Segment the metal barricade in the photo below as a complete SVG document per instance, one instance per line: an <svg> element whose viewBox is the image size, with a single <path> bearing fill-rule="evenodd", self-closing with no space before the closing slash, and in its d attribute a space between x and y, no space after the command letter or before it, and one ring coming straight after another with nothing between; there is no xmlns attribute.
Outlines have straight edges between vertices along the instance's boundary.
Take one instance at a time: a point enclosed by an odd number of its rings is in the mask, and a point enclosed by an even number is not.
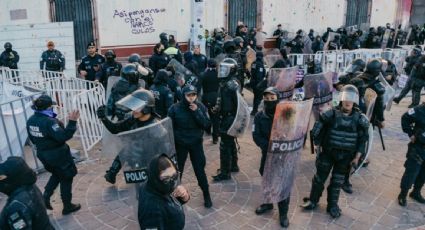
<svg viewBox="0 0 425 230"><path fill-rule="evenodd" d="M98 107L105 104L105 91L103 87L94 87L88 90L85 90L74 97L73 98L73 107L80 111L79 129L78 129L81 140L86 158L89 158L88 151L92 148L102 139L103 129L103 124L97 117L96 111Z"/></svg>

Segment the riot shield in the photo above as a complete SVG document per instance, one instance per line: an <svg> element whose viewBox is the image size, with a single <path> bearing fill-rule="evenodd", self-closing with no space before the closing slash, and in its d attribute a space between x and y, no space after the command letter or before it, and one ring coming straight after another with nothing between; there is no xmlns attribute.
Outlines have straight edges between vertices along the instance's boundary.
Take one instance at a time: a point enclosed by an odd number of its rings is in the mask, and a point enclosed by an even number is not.
<svg viewBox="0 0 425 230"><path fill-rule="evenodd" d="M219 64L226 58L226 54L224 53L222 53L218 55L214 58L216 60L217 64Z"/></svg>
<svg viewBox="0 0 425 230"><path fill-rule="evenodd" d="M301 50L303 50L303 54L312 54L313 52L312 47L311 49L312 45L312 42L310 38L308 36L304 36L303 39L304 48Z"/></svg>
<svg viewBox="0 0 425 230"><path fill-rule="evenodd" d="M250 118L250 114L249 107L248 105L238 90L237 95L238 104L236 116L232 124L227 132L229 136L237 137L241 137L244 133L249 124Z"/></svg>
<svg viewBox="0 0 425 230"><path fill-rule="evenodd" d="M355 168L350 169L352 170L351 175L356 174L360 169L368 158L370 154L372 148L373 142L373 127L374 126L370 125L368 131L369 138L367 142L367 148L365 156L362 159L361 157L361 162L359 162L359 165Z"/></svg>
<svg viewBox="0 0 425 230"><path fill-rule="evenodd" d="M378 78L385 88L385 92L383 96L384 100L384 105L387 111L390 111L392 105L393 99L394 98L396 93L395 89L391 86L383 76L381 72L380 74L378 77Z"/></svg>
<svg viewBox="0 0 425 230"><path fill-rule="evenodd" d="M304 137L307 131L307 127L313 103L313 99L303 101L282 101L277 106L273 121L272 129L264 169L262 180L263 194L263 203L276 203L289 197L294 181L298 163L300 158L304 141Z"/></svg>
<svg viewBox="0 0 425 230"><path fill-rule="evenodd" d="M277 61L283 58L282 57L280 54L272 54L270 55L266 55L264 58L265 64L266 64L268 68L272 68Z"/></svg>
<svg viewBox="0 0 425 230"><path fill-rule="evenodd" d="M327 110L332 108L332 102L333 96L332 98L333 84L333 72L325 72L327 73L322 73L310 75L306 75L304 78L304 90L305 98L309 99L313 97L313 106L312 113L314 117L314 120L318 120L321 113Z"/></svg>
<svg viewBox="0 0 425 230"><path fill-rule="evenodd" d="M384 49L387 47L388 41L390 37L391 31L390 29L386 29L384 34L383 37L381 45L381 48Z"/></svg>
<svg viewBox="0 0 425 230"><path fill-rule="evenodd" d="M115 135L111 133L105 128L103 129L102 140L102 158L111 159L115 158L119 151L118 145L116 143L120 142L119 141L118 137ZM120 77L114 76L110 76L108 79L106 95L107 102L111 93L111 90L115 83L119 81ZM109 117L113 114L107 114L108 118Z"/></svg>
<svg viewBox="0 0 425 230"><path fill-rule="evenodd" d="M370 121L372 116L374 105L375 107L375 103L377 96L377 95L375 91L369 88L367 88L365 92L364 99L366 109L366 113L365 113L369 120Z"/></svg>
<svg viewBox="0 0 425 230"><path fill-rule="evenodd" d="M129 203L135 205L134 211L137 217L137 207L140 187L148 178L147 169L152 158L158 154L162 154L163 153L167 155L175 162L175 153L176 155L174 140L172 122L170 118L165 118L165 119L144 127L120 133L117 136L119 137L121 150L119 154L120 159L123 165L125 182L132 185L129 191Z"/></svg>
<svg viewBox="0 0 425 230"><path fill-rule="evenodd" d="M172 66L175 70L177 72L183 75L186 83L190 84L191 85L196 86L198 82L198 76L197 76L194 74L188 69L183 65L175 59L172 59L167 66Z"/></svg>
<svg viewBox="0 0 425 230"><path fill-rule="evenodd" d="M295 67L285 68L273 68L269 70L268 82L268 86L272 86L277 88L279 91L279 100L289 100L292 98L294 89L295 87L297 76L297 72L298 68L296 65Z"/></svg>
<svg viewBox="0 0 425 230"><path fill-rule="evenodd" d="M324 49L322 50L326 51L329 50L329 43L334 40L335 36L339 35L338 33L334 32L330 32L329 31L328 36L326 43L324 45Z"/></svg>
<svg viewBox="0 0 425 230"><path fill-rule="evenodd" d="M265 56L272 55L280 55L280 50L278 48L275 48L265 51Z"/></svg>
<svg viewBox="0 0 425 230"><path fill-rule="evenodd" d="M255 62L256 58L256 53L252 48L248 47L247 49L248 49L246 53L246 59L247 63L246 63L245 67L250 73L251 71L251 67L254 62Z"/></svg>

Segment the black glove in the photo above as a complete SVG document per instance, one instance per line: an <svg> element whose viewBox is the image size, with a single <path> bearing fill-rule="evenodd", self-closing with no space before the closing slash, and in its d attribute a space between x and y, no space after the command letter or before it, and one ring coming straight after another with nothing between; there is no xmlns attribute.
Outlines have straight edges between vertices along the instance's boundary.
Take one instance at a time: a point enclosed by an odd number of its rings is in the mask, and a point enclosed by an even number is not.
<svg viewBox="0 0 425 230"><path fill-rule="evenodd" d="M106 107L107 106L103 105L99 107L96 112L97 112L97 115L99 119L105 119L106 117Z"/></svg>

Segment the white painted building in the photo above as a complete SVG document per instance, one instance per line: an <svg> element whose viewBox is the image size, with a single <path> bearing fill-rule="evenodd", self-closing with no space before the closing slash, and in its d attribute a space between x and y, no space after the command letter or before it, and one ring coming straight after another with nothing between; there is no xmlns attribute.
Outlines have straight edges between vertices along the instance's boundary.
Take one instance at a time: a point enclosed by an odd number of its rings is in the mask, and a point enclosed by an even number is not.
<svg viewBox="0 0 425 230"><path fill-rule="evenodd" d="M0 27L15 25L45 23L59 21L74 20L74 26L77 59L84 55L87 41L94 40L103 53L108 49L114 49L119 56L126 56L134 52L146 55L151 54L153 45L159 41L159 33L166 32L176 35L178 41L185 50L190 36L192 13L192 4L187 0L57 0L0 0ZM211 31L218 27L227 27L244 17L248 24L260 27L267 33L269 39L278 24L282 24L284 29L294 32L299 29L307 31L312 27L316 32L321 33L328 27L337 28L357 21L366 22L373 26L385 25L386 23L408 25L408 15L411 11L410 7L421 0L260 0L204 0L204 28ZM252 9L245 9L248 3ZM227 28L232 32L236 28ZM266 42L266 46L271 44Z"/></svg>

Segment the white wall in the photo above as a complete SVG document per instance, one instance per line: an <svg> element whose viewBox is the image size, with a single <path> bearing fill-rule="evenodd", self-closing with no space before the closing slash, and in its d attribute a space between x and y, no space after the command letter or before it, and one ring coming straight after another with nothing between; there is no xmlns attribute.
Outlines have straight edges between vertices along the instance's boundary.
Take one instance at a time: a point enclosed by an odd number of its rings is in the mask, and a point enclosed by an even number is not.
<svg viewBox="0 0 425 230"><path fill-rule="evenodd" d="M73 22L61 22L59 23L51 23L27 25L22 25L0 26L0 41L1 47L7 41L12 43L13 49L17 51L20 57L20 60L18 64L18 69L29 70L39 70L39 63L42 52L47 49L46 45L49 40L55 41L55 48L64 54L66 61L66 72L67 76L75 76L75 54L74 37Z"/></svg>
<svg viewBox="0 0 425 230"><path fill-rule="evenodd" d="M299 29L302 29L307 32L311 27L317 32L323 33L327 27L337 28L343 25L345 19L346 1L344 0L306 0L302 1L298 0L263 0L263 30L268 33L267 37L272 37L273 31L277 28L277 24L282 24L282 28L291 32L295 32Z"/></svg>
<svg viewBox="0 0 425 230"><path fill-rule="evenodd" d="M397 0L373 0L372 2L372 6L370 23L372 27L383 26L387 25L385 24L390 22L393 28L396 17L397 6L398 6Z"/></svg>
<svg viewBox="0 0 425 230"><path fill-rule="evenodd" d="M50 13L49 0L0 0L0 25L16 25L29 24L44 23L50 22ZM10 10L11 11L21 9L25 9L26 11L27 19L11 20Z"/></svg>

